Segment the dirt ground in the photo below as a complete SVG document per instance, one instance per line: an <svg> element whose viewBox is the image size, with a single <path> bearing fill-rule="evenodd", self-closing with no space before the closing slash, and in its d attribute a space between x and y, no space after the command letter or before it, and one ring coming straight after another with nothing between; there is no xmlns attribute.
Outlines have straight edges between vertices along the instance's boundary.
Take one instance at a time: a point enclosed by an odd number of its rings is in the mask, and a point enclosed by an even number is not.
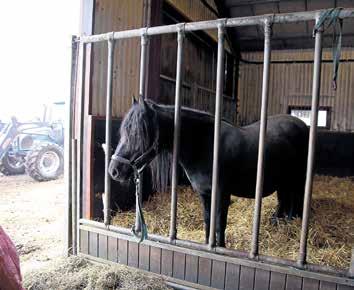
<svg viewBox="0 0 354 290"><path fill-rule="evenodd" d="M0 224L5 230L15 244L20 256L23 285L29 290L59 289L63 290L80 289L86 290L90 289L133 289L146 290L157 289L161 290L170 289L163 279L120 265L111 266L93 264L79 257L64 258L64 220L65 208L64 183L63 179L47 182L37 182L25 175L8 177L0 175Z"/></svg>
<svg viewBox="0 0 354 290"><path fill-rule="evenodd" d="M14 176L4 176L0 175L0 224L8 234L15 244L20 256L22 273L25 274L30 271L41 268L47 263L63 254L64 214L65 210L64 185L63 179L47 182L36 182L26 175Z"/></svg>

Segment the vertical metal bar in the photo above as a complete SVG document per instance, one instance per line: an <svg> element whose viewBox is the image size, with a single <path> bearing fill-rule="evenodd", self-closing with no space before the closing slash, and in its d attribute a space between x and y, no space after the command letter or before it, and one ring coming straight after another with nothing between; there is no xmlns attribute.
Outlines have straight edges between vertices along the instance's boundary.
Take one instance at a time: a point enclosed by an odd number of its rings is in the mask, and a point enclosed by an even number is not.
<svg viewBox="0 0 354 290"><path fill-rule="evenodd" d="M351 256L351 260L348 272L348 276L351 277L353 277L354 279L354 247L352 247Z"/></svg>
<svg viewBox="0 0 354 290"><path fill-rule="evenodd" d="M72 160L72 130L73 102L73 98L75 91L77 61L76 63L77 51L77 47L76 36L71 36L71 67L69 93L69 97L66 102L66 111L65 134L64 159L64 173L66 196L66 227L65 250L65 254L68 255L72 253L73 249L73 235L72 202Z"/></svg>
<svg viewBox="0 0 354 290"><path fill-rule="evenodd" d="M180 127L181 119L180 121L181 103L181 94L182 72L183 51L184 29L184 25L183 23L178 31L177 40L178 47L177 50L176 81L175 94L175 104L174 127L173 153L172 168L172 173L171 196L171 210L170 231L169 235L171 240L175 240L177 235L177 229L176 225L177 217L177 197L178 175L178 165L180 142Z"/></svg>
<svg viewBox="0 0 354 290"><path fill-rule="evenodd" d="M83 134L84 112L85 88L85 74L86 52L86 43L80 43L80 49L79 54L80 58L79 63L80 80L79 84L80 84L78 105L77 118L77 132L76 140L77 138L76 171L76 179L77 209L76 216L78 221L81 217L82 212L81 211L81 207L82 199L81 201L82 193L82 176L83 144ZM76 234L77 236L77 243L76 247L78 252L79 240L79 236L78 232L80 228L77 226Z"/></svg>
<svg viewBox="0 0 354 290"><path fill-rule="evenodd" d="M255 203L253 222L253 227L251 247L250 257L255 258L258 254L259 238L260 222L260 218L262 201L264 178L264 159L265 145L267 122L268 95L269 89L269 73L270 69L271 47L270 43L271 33L272 28L270 20L266 18L264 25L264 55L263 74L262 93L261 108L260 125L258 153L256 186Z"/></svg>
<svg viewBox="0 0 354 290"><path fill-rule="evenodd" d="M315 32L315 46L314 63L313 82L312 93L311 116L311 120L309 138L307 166L306 179L304 200L302 222L300 245L299 253L297 262L299 266L303 266L306 261L307 247L307 242L309 219L311 198L312 192L313 181L314 159L317 132L318 110L320 88L321 72L322 46L322 33L323 31L322 28ZM319 18L315 21L318 22Z"/></svg>
<svg viewBox="0 0 354 290"><path fill-rule="evenodd" d="M214 132L213 162L212 184L211 203L211 215L210 222L209 243L209 247L214 247L215 245L216 216L217 200L217 196L219 189L218 185L219 177L219 149L221 118L223 93L224 65L224 35L225 23L221 21L218 25L218 43L217 66L216 93L215 117Z"/></svg>
<svg viewBox="0 0 354 290"><path fill-rule="evenodd" d="M147 30L146 28L142 30L141 39L141 45L140 66L139 87L139 96L143 98L145 98L144 94L145 92L145 77L146 57L147 45L148 37L146 32ZM135 231L140 233L141 229L140 216L138 208L139 208L139 203L137 198L136 200L136 210L135 227ZM139 175L139 197L142 202L143 190L143 175L141 172Z"/></svg>
<svg viewBox="0 0 354 290"><path fill-rule="evenodd" d="M114 49L114 45L113 32L108 40L108 52L107 75L106 100L106 115L105 138L106 149L105 152L105 177L104 192L105 190L104 199L104 223L107 227L110 223L111 215L110 207L111 193L111 180L108 171L109 164L111 156L111 142L112 120L112 97L113 81L112 83L113 75Z"/></svg>
<svg viewBox="0 0 354 290"><path fill-rule="evenodd" d="M78 235L78 204L77 183L77 142L76 138L71 140L72 144L72 177L72 212L71 212L73 228L72 226L72 253L73 255L77 255L79 250Z"/></svg>

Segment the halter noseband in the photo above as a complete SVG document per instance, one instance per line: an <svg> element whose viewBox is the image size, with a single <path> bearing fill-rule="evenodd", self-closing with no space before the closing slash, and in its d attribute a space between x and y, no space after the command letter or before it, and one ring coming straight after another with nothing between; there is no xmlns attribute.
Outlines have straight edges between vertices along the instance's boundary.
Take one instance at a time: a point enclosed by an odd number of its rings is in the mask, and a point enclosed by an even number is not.
<svg viewBox="0 0 354 290"><path fill-rule="evenodd" d="M135 180L138 176L144 169L153 159L157 154L158 152L158 138L157 136L154 142L150 148L142 154L136 158L134 159L129 159L113 154L111 158L111 159L128 165L133 168Z"/></svg>

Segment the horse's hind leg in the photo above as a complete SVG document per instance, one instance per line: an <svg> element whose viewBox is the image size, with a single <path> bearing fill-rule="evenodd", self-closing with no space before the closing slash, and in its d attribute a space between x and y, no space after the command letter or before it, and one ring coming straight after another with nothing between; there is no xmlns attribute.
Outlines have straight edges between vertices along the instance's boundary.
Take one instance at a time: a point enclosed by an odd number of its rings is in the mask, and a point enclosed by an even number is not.
<svg viewBox="0 0 354 290"><path fill-rule="evenodd" d="M286 188L280 187L277 191L277 195L278 203L277 208L272 218L273 223L276 219L281 218L285 218L291 216L292 216L293 208L293 194L290 193Z"/></svg>
<svg viewBox="0 0 354 290"><path fill-rule="evenodd" d="M303 200L304 192L303 183L297 184L292 184L285 187L280 187L277 192L278 202L278 206L273 218L286 218L290 219L302 216Z"/></svg>

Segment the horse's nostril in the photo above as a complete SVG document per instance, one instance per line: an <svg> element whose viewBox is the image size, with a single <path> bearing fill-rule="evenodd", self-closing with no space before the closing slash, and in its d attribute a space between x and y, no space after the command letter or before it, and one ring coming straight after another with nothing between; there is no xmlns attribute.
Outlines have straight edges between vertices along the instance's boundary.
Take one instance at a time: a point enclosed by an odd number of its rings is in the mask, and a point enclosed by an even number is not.
<svg viewBox="0 0 354 290"><path fill-rule="evenodd" d="M113 169L112 172L112 176L113 178L117 178L119 174L118 170L117 169Z"/></svg>

